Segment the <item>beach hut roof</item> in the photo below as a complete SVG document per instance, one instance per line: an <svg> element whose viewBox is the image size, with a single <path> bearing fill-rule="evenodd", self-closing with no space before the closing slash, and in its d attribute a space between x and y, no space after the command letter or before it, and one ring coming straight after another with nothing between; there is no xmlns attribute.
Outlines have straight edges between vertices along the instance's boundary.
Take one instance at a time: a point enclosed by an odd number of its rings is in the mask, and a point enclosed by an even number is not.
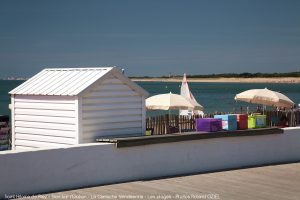
<svg viewBox="0 0 300 200"><path fill-rule="evenodd" d="M45 69L40 72L16 88L9 92L9 94L26 95L43 95L66 96L75 96L79 95L95 84L99 84L103 80L104 80L109 76L113 75L127 85L132 89L137 92L143 96L148 97L148 92L143 89L135 83L125 76L115 67L97 67L95 68L51 68Z"/></svg>

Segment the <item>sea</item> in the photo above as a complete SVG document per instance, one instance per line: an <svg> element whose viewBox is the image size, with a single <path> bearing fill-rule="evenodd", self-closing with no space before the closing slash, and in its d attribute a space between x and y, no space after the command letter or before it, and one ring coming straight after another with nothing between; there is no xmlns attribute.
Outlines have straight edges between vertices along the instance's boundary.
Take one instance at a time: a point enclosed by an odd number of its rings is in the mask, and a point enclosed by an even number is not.
<svg viewBox="0 0 300 200"><path fill-rule="evenodd" d="M193 82L189 83L189 87L197 101L204 107L204 113L226 112L245 111L248 106L249 111L255 111L258 105L242 102L236 102L234 99L235 95L246 90L251 89L260 89L267 88L275 91L279 91L287 96L292 100L298 105L300 102L300 84L267 83L197 83ZM167 93L171 92L176 94L180 94L180 89L181 83L177 82L135 82L149 92L150 96L158 94ZM10 115L10 111L8 107L10 101L10 97L8 92L19 85L25 81L19 80L0 80L0 115ZM161 114L167 114L169 111L147 111L147 115L150 116ZM179 111L171 111L171 113L177 114Z"/></svg>

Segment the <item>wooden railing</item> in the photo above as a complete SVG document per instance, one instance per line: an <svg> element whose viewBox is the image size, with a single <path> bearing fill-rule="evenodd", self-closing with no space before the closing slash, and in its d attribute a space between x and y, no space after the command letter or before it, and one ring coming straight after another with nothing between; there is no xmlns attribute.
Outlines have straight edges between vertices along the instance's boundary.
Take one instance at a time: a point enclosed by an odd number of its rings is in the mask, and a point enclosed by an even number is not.
<svg viewBox="0 0 300 200"><path fill-rule="evenodd" d="M196 118L200 118L203 116L191 116L193 117L174 115L163 115L159 116L155 116L147 117L146 122L146 128L148 129L152 129L154 134L156 135L173 133L182 132L188 132L195 131L195 120ZM287 126L294 127L300 124L300 111L298 110L296 111L265 111L264 114L266 115L267 127L272 127L276 126L282 116L286 116L288 120ZM202 117L209 118L207 117L212 117L215 115L213 114L207 114ZM217 114L234 114L232 113L214 113Z"/></svg>

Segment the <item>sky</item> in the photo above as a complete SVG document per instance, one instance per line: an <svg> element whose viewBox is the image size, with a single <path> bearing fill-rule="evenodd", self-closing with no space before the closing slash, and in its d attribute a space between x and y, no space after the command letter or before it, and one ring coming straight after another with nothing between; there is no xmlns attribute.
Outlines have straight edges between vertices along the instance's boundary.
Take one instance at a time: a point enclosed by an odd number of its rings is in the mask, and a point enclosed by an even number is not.
<svg viewBox="0 0 300 200"><path fill-rule="evenodd" d="M285 72L300 71L300 1L296 0L152 0L43 0L0 0L0 77L14 76L23 77L30 77L44 68L61 67L86 67L117 66L126 70L126 74L130 76L159 76L171 74L180 75L184 73L193 74L260 72Z"/></svg>

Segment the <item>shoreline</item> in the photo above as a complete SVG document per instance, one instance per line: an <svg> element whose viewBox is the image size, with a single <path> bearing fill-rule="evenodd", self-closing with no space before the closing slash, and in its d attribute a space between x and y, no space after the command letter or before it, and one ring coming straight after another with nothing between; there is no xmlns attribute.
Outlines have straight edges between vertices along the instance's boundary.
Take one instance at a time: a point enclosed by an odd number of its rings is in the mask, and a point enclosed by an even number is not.
<svg viewBox="0 0 300 200"><path fill-rule="evenodd" d="M188 82L197 82L202 83L200 82L207 83L281 83L296 84L300 84L300 77L287 77L279 78L275 77L273 78L188 78ZM130 80L137 82L182 82L182 78L133 78Z"/></svg>

